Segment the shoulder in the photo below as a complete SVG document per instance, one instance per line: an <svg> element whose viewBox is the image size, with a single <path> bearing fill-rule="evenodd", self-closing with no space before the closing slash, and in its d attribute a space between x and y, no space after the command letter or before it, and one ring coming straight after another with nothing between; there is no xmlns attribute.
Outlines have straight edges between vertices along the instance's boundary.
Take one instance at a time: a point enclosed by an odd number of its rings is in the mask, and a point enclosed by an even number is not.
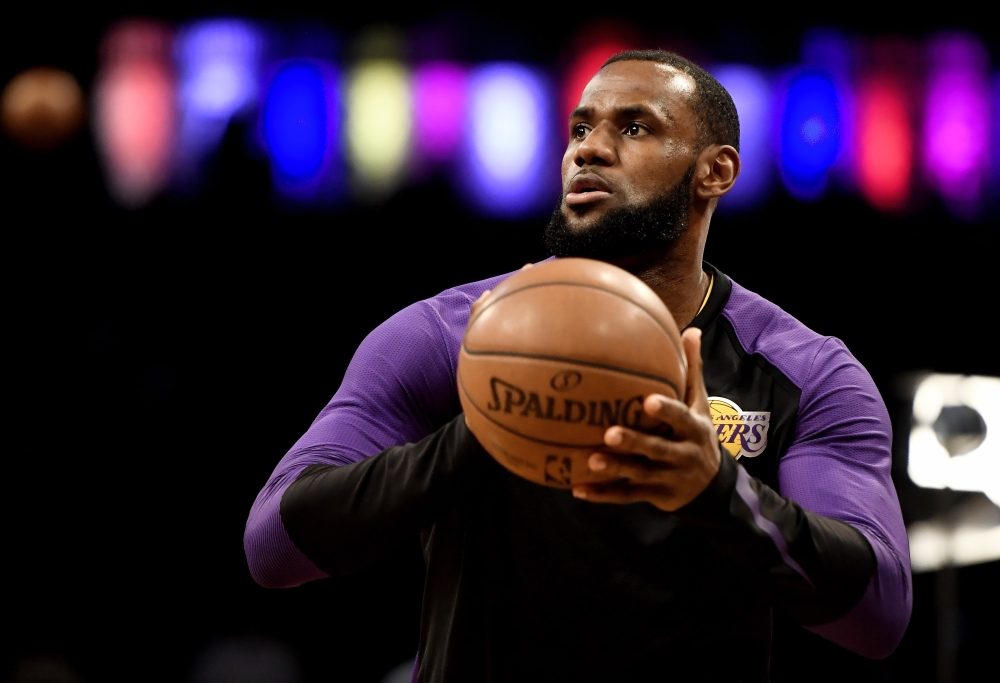
<svg viewBox="0 0 1000 683"><path fill-rule="evenodd" d="M343 434L345 423L350 423L352 430L363 433L365 441L361 446L352 446L356 452L369 455L391 445L419 440L455 415L457 408L456 370L458 350L472 304L482 291L502 280L506 275L454 287L403 308L370 332L357 348L335 395L317 417L306 441L300 441L297 447L318 439L324 444L337 440L332 433Z"/></svg>
<svg viewBox="0 0 1000 683"><path fill-rule="evenodd" d="M840 339L819 334L776 305L733 282L731 297L722 311L722 316L729 324L739 347L747 354L753 354L765 360L800 390L796 431L800 436L807 432L825 432L838 422L870 421L879 425L875 431L889 433L888 414L881 396L871 376Z"/></svg>
<svg viewBox="0 0 1000 683"><path fill-rule="evenodd" d="M448 368L453 373L459 345L470 315L472 305L482 292L495 286L512 273L505 274L449 288L431 297L416 302L400 310L369 333L355 354L355 364L368 365L370 361L377 361L382 368L407 369L423 374L430 367Z"/></svg>
<svg viewBox="0 0 1000 683"><path fill-rule="evenodd" d="M471 306L483 292L493 288L512 275L514 271L447 289L434 296L415 303L400 313L405 315L407 311L426 319L431 320L440 327L442 334L451 341L460 340L470 317ZM457 354L457 344L455 350Z"/></svg>
<svg viewBox="0 0 1000 683"><path fill-rule="evenodd" d="M743 352L756 355L764 359L805 394L827 374L850 367L866 375L868 374L839 338L819 334L773 303L733 282L731 296L720 314L731 326L736 342Z"/></svg>

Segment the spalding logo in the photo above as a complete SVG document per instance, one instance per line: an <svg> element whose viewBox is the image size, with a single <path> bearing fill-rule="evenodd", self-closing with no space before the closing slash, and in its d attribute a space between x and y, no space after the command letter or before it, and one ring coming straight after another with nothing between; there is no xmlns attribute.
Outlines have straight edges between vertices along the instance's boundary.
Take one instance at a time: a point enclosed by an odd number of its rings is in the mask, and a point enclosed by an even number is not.
<svg viewBox="0 0 1000 683"><path fill-rule="evenodd" d="M550 385L554 390L561 391L568 391L573 389L580 384L582 380L582 376L580 372L573 370L567 370L557 373L550 381Z"/></svg>
<svg viewBox="0 0 1000 683"><path fill-rule="evenodd" d="M519 387L494 376L490 380L492 400L486 405L487 411L511 414L516 413L521 416L567 423L582 423L585 419L588 426L605 427L620 424L634 428L638 427L642 421L644 395L639 395L623 398L581 401L568 398L542 394Z"/></svg>
<svg viewBox="0 0 1000 683"><path fill-rule="evenodd" d="M766 447L767 443L770 415L770 411L744 411L734 402L726 398L712 396L708 400L713 422L719 439L724 449L738 459L742 457L752 458L761 454Z"/></svg>

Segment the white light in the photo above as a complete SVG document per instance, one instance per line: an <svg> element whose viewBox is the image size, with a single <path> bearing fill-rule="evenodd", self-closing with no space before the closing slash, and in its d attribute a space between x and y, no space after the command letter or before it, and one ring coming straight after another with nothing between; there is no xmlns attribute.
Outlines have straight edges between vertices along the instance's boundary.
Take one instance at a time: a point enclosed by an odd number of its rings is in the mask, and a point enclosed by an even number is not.
<svg viewBox="0 0 1000 683"><path fill-rule="evenodd" d="M939 441L933 430L927 426L915 426L911 431L909 443L909 471L910 477L919 487L944 489L948 487L948 465L949 453Z"/></svg>
<svg viewBox="0 0 1000 683"><path fill-rule="evenodd" d="M962 526L951 530L944 524L936 522L917 522L908 527L911 567L914 572L933 571L948 566L962 566L992 561L1000 558L1000 526L982 527Z"/></svg>
<svg viewBox="0 0 1000 683"><path fill-rule="evenodd" d="M471 117L473 126L473 138L479 157L489 169L492 176L498 182L514 180L524 175L535 158L540 142L539 122L544 115L531 84L522 78L520 74L499 72L493 75L491 79L479 82L473 96Z"/></svg>
<svg viewBox="0 0 1000 683"><path fill-rule="evenodd" d="M459 182L477 208L495 216L522 217L549 209L558 196L558 161L560 153L553 144L558 138L552 132L550 88L546 79L536 70L514 63L493 63L479 66L471 72L468 89L466 132Z"/></svg>
<svg viewBox="0 0 1000 683"><path fill-rule="evenodd" d="M914 395L913 404L913 416L918 423L928 425L933 423L939 415L944 404L944 395L950 384L948 376L936 375L930 375L921 382Z"/></svg>
<svg viewBox="0 0 1000 683"><path fill-rule="evenodd" d="M227 117L246 103L254 94L254 82L252 73L240 65L220 60L203 66L187 85L186 95L189 105L196 108L205 115L220 117Z"/></svg>
<svg viewBox="0 0 1000 683"><path fill-rule="evenodd" d="M948 375L930 375L921 382L914 395L913 408L914 425L909 439L908 472L913 482L922 487L982 492L1000 505L1000 405L1000 379L991 377ZM965 454L952 457L938 440L931 426L946 406L966 406L978 412L985 425L985 438L975 449Z"/></svg>

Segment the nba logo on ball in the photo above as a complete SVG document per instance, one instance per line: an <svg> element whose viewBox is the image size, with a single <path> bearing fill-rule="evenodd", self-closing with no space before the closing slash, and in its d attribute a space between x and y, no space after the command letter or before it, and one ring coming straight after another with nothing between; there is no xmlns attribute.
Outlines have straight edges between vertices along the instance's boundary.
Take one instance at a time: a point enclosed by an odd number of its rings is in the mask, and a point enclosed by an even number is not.
<svg viewBox="0 0 1000 683"><path fill-rule="evenodd" d="M709 397L708 401L717 435L724 449L736 459L743 457L752 458L757 456L766 448L770 417L770 411L744 411L732 400L721 397Z"/></svg>

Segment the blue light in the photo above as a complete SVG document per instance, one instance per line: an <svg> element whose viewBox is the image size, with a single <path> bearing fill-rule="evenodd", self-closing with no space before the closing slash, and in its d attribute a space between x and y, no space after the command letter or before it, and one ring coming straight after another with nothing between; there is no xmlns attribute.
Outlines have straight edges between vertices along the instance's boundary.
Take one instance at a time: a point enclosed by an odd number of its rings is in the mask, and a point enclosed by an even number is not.
<svg viewBox="0 0 1000 683"><path fill-rule="evenodd" d="M336 122L331 120L324 76L320 68L311 61L298 60L287 63L277 71L269 86L263 112L262 130L275 173L279 180L295 184L308 182L318 177L328 156L331 125L335 126Z"/></svg>
<svg viewBox="0 0 1000 683"><path fill-rule="evenodd" d="M719 205L722 210L733 209L746 209L759 205L768 195L772 186L774 157L771 145L773 95L770 80L759 70L748 65L733 64L719 66L713 70L713 75L729 92L738 111L740 123L740 154L742 169L734 187L721 201Z"/></svg>
<svg viewBox="0 0 1000 683"><path fill-rule="evenodd" d="M841 151L842 132L841 127L842 107L841 98L834 81L828 73L818 70L805 70L793 77L788 85L781 119L779 143L782 177L791 192L803 199L817 199L825 189L828 169L836 162Z"/></svg>
<svg viewBox="0 0 1000 683"><path fill-rule="evenodd" d="M465 146L459 179L473 205L486 213L507 218L527 216L537 213L555 202L558 179L558 164L552 143L557 139L552 130L552 112L547 83L537 72L525 66L509 63L499 63L483 66L473 71L469 83Z"/></svg>

